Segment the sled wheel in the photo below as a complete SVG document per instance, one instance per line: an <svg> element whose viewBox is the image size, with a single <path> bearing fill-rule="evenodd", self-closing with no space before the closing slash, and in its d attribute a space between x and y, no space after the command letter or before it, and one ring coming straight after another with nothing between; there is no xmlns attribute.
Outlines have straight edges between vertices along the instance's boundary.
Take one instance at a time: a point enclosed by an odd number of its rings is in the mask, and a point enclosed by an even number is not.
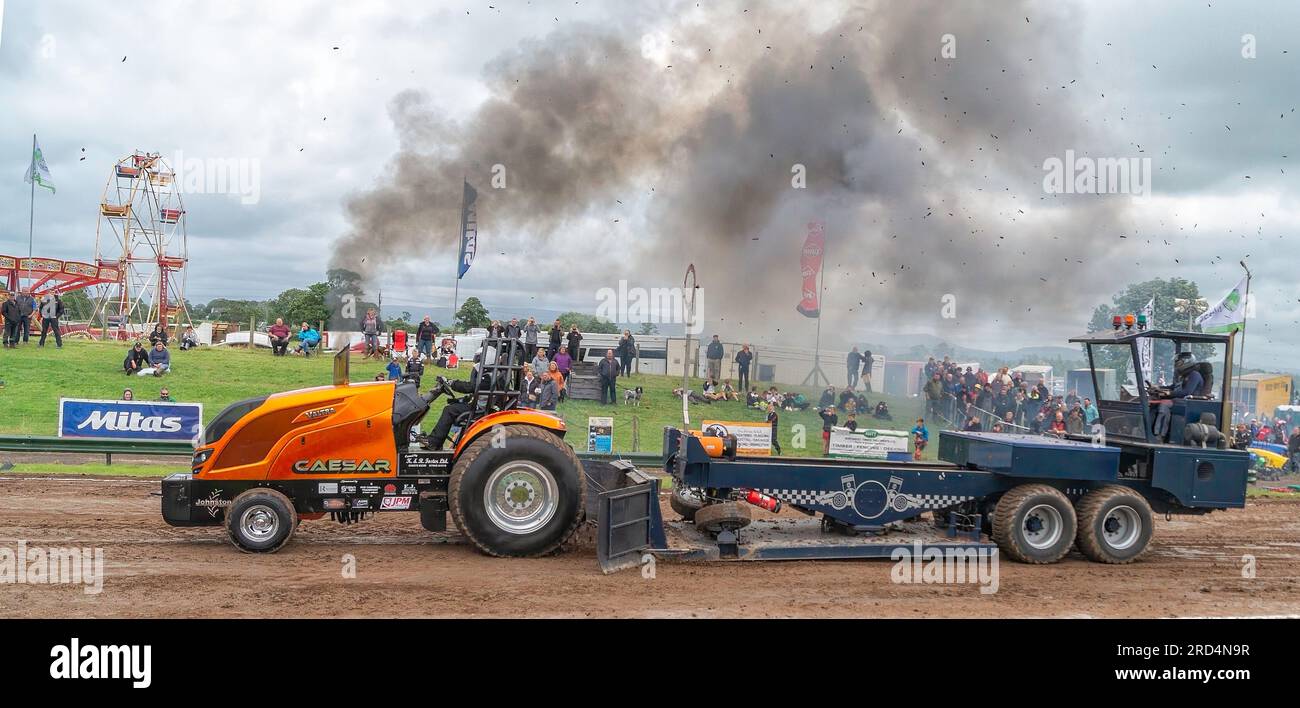
<svg viewBox="0 0 1300 708"><path fill-rule="evenodd" d="M1014 488L1001 497L994 511L993 538L1001 550L1014 560L1025 563L1040 564L1055 563L1067 553L1074 541L1076 529L1075 512L1067 497L1056 488L1043 484L1026 484Z"/></svg>
<svg viewBox="0 0 1300 708"><path fill-rule="evenodd" d="M1132 489L1117 485L1110 485L1088 492L1077 504L1078 525L1077 542L1079 550L1092 561L1111 564L1123 564L1132 562L1142 556L1148 548L1153 532L1153 514L1147 501Z"/></svg>
<svg viewBox="0 0 1300 708"><path fill-rule="evenodd" d="M506 425L501 435L487 433L474 440L459 457L453 467L449 483L449 507L456 525L479 550L490 555L509 557L527 557L544 555L555 551L576 532L584 514L585 484L580 462L571 448L550 431L531 425Z"/></svg>
<svg viewBox="0 0 1300 708"><path fill-rule="evenodd" d="M697 489L685 487L675 483L670 493L669 503L671 508L685 520L689 521L693 520L697 511L704 505L701 492Z"/></svg>
<svg viewBox="0 0 1300 708"><path fill-rule="evenodd" d="M283 493L267 488L254 488L246 491L237 496L226 511L225 520L231 541L242 551L250 553L270 553L276 551L289 541L297 527L299 519L291 501Z"/></svg>
<svg viewBox="0 0 1300 708"><path fill-rule="evenodd" d="M724 530L735 530L749 525L752 519L748 508L736 502L722 502L714 504L706 505L695 511L694 522L699 529L711 534L716 534Z"/></svg>

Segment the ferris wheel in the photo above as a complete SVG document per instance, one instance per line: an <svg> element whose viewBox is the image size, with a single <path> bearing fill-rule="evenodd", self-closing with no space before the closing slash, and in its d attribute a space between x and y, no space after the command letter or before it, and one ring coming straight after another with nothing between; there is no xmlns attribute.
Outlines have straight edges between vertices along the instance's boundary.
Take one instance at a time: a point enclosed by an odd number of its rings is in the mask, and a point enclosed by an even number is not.
<svg viewBox="0 0 1300 708"><path fill-rule="evenodd" d="M188 259L185 211L173 171L159 154L135 152L116 163L108 179L100 203L96 234L96 263L102 266L116 265L121 273L118 283L101 286L94 319L103 321L105 331L115 331L119 339L142 335L152 324L177 325L191 321L184 298L185 272Z"/></svg>

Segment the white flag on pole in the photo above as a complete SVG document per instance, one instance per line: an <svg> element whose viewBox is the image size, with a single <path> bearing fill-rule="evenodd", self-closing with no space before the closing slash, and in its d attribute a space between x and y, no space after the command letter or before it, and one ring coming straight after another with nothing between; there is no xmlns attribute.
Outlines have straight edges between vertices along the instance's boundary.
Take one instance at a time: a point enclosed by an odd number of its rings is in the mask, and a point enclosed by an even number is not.
<svg viewBox="0 0 1300 708"><path fill-rule="evenodd" d="M1150 383L1153 373L1152 364L1154 339L1150 337L1144 337L1138 340L1138 345L1142 372L1145 380ZM1154 329L1153 317L1154 313L1154 296L1142 309L1148 329Z"/></svg>
<svg viewBox="0 0 1300 708"><path fill-rule="evenodd" d="M52 193L56 191L52 182L48 167L38 143L34 140L34 145L29 168L25 176L24 181L30 184L34 181L36 185L49 189Z"/></svg>
<svg viewBox="0 0 1300 708"><path fill-rule="evenodd" d="M1201 326L1203 332L1224 334L1239 330L1243 327L1247 312L1246 290L1247 286L1247 277L1243 277L1222 299L1203 314L1197 318L1196 323Z"/></svg>

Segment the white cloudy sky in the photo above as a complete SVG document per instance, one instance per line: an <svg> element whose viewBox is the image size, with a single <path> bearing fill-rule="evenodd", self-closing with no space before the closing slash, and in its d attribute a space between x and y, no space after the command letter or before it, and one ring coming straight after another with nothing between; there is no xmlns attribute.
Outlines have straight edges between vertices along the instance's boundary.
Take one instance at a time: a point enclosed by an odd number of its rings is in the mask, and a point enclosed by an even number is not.
<svg viewBox="0 0 1300 708"><path fill-rule="evenodd" d="M26 255L28 188L22 181L33 131L38 134L59 192L36 195L36 255L89 261L93 252L98 200L114 161L136 149L203 159L248 159L260 170L259 200L245 205L237 195L187 194L190 266L187 295L194 302L218 297L263 298L322 279L333 241L351 229L344 203L384 181L400 143L388 106L403 90L421 90L449 121L468 119L493 93L484 76L490 62L573 25L611 28L655 61L673 45L676 19L697 12L691 2L380 2L253 1L99 3L7 0L0 30L0 178L0 242L0 254ZM964 335L943 330L943 322L912 321L904 329L934 332L968 346L988 348L1056 344L1083 329L1092 308L1128 283L1153 277L1189 277L1213 298L1238 280L1243 257L1256 274L1259 320L1247 353L1250 365L1298 368L1300 201L1295 165L1299 154L1300 10L1293 3L1114 2L1056 5L1052 14L1024 11L1073 42L1056 57L1053 82L1068 90L1072 119L1123 147L1119 155L1153 158L1153 197L1124 207L1120 228L1129 238L1098 237L1094 247L1108 264L1103 270L1054 266L1059 294L1078 302L1034 328L966 328ZM463 291L505 308L592 309L592 284L572 276L532 286L527 279L481 277L464 281ZM385 274L385 302L413 310L450 300L452 253L416 248ZM488 232L507 247L485 246L473 274L539 272L549 255L529 246L528 235ZM585 262L608 273L630 272L638 264L589 247L610 221L582 219L564 225ZM791 304L798 299L798 274L753 272L764 288L789 286ZM811 5L805 22L818 31L843 10L838 2ZM887 301L861 311L868 322L889 321ZM943 163L944 135L928 135L926 149ZM1257 39L1258 58L1241 58L1242 34ZM895 38L939 49L937 36ZM449 213L430 229L455 229L456 213ZM633 212L616 228L631 229L645 221ZM737 335L760 342L771 338L748 330ZM627 200L632 211L648 203L643 196ZM1043 92L1043 101L1060 100L1061 93ZM730 4L740 19L746 4Z"/></svg>

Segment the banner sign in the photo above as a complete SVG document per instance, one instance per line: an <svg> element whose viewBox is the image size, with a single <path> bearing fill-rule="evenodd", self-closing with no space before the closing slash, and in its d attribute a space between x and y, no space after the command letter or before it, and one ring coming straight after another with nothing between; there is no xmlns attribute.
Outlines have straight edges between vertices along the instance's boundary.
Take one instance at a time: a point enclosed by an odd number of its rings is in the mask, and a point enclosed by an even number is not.
<svg viewBox="0 0 1300 708"><path fill-rule="evenodd" d="M58 437L148 441L169 441L190 442L202 433L202 404L153 401L112 401L60 398Z"/></svg>
<svg viewBox="0 0 1300 708"><path fill-rule="evenodd" d="M707 435L725 436L729 434L737 437L737 456L771 456L771 425L764 421L757 422L723 421L702 420L701 429Z"/></svg>
<svg viewBox="0 0 1300 708"><path fill-rule="evenodd" d="M910 436L906 431L890 430L862 429L852 431L847 428L837 426L832 428L829 452L832 457L851 457L875 459L904 459L908 452ZM890 453L894 453L894 457L890 458Z"/></svg>
<svg viewBox="0 0 1300 708"><path fill-rule="evenodd" d="M588 417L588 442L587 451L597 453L612 453L612 432L614 420L612 417Z"/></svg>
<svg viewBox="0 0 1300 708"><path fill-rule="evenodd" d="M461 226L461 241L459 250L458 269L457 279L463 278L473 262L477 251L477 232L476 207L477 191L466 181L464 185Z"/></svg>

